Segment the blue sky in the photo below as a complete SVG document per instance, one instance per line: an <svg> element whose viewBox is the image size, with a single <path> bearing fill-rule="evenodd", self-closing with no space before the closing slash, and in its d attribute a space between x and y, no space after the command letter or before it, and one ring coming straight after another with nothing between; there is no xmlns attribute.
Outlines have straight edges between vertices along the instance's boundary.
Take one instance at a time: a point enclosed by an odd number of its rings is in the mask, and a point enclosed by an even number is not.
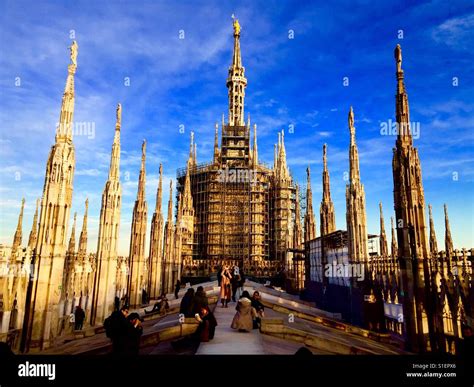
<svg viewBox="0 0 474 387"><path fill-rule="evenodd" d="M348 169L348 142L347 116L350 104L354 108L357 141L359 145L362 181L365 185L369 233L379 233L378 202L383 202L387 229L393 209L391 160L395 137L380 134L381 123L394 120L396 83L393 50L397 42L402 45L406 85L409 95L412 121L420 125L420 136L415 142L421 157L426 203L432 203L439 246L444 246L443 203L448 203L454 246L473 248L474 134L474 76L472 71L474 42L474 7L468 8L467 2L353 1L318 2L256 1L179 1L55 1L35 2L0 0L0 243L11 244L23 195L26 199L23 233L25 243L30 230L36 198L42 194L46 161L53 139L67 72L72 30L79 46L76 92L75 121L95 124L95 136L81 135L75 136L76 158L73 205L81 227L85 198L89 196L89 251L96 250L101 195L108 171L117 102L122 102L122 170L123 199L119 253L128 254L131 215L136 193L142 139L147 138L147 192L149 220L154 209L159 163L163 162L166 186L186 160L191 129L196 132L198 163L211 159L215 124L227 110L226 76L232 53L232 13L240 19L242 56L248 82L246 93L246 110L258 126L260 159L271 164L278 130L285 129L288 163L295 179L305 187L305 168L311 164L315 210L319 224L319 205L321 198L321 147L326 141L337 227L345 229L345 173ZM167 189L163 196L164 212L168 198ZM348 77L349 85L343 86L344 77Z"/></svg>

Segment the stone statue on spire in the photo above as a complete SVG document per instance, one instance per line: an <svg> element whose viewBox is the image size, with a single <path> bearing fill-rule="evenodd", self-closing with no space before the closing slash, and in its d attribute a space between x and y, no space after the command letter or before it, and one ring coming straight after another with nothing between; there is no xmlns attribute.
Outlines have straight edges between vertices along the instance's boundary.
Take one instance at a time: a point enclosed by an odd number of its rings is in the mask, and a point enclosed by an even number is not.
<svg viewBox="0 0 474 387"><path fill-rule="evenodd" d="M116 123L119 127L121 124L121 116L122 108L120 103L118 103L116 111Z"/></svg>
<svg viewBox="0 0 474 387"><path fill-rule="evenodd" d="M397 70L398 72L402 71L401 67L402 63L402 52L400 44L397 44L397 45L394 51L394 55L396 62L397 66Z"/></svg>
<svg viewBox="0 0 474 387"><path fill-rule="evenodd" d="M73 41L72 45L70 47L70 55L71 63L77 66L77 62L78 46L76 41Z"/></svg>
<svg viewBox="0 0 474 387"><path fill-rule="evenodd" d="M348 119L349 123L349 127L351 130L352 131L353 126L354 128L354 115L352 106L351 105L349 114Z"/></svg>

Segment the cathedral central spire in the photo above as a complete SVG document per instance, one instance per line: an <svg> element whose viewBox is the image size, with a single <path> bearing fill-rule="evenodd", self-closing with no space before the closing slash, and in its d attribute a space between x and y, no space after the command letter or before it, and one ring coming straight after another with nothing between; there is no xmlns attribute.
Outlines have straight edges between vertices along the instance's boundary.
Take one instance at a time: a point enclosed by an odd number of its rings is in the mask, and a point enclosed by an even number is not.
<svg viewBox="0 0 474 387"><path fill-rule="evenodd" d="M247 80L244 75L245 69L242 65L240 42L240 25L237 19L234 18L233 24L234 34L233 32L234 40L234 44L232 64L229 68L227 81L226 85L228 89L229 103L229 125L234 126L244 126L244 106L245 88L247 84Z"/></svg>

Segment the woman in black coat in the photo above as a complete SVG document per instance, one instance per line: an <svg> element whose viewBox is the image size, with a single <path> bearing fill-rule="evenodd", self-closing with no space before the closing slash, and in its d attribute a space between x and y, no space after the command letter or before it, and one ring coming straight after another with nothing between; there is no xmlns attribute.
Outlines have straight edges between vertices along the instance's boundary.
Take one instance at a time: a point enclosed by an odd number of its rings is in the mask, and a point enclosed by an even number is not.
<svg viewBox="0 0 474 387"><path fill-rule="evenodd" d="M193 309L194 307L194 290L193 288L189 288L183 298L180 305L180 314L183 314L185 317L190 318L194 317Z"/></svg>

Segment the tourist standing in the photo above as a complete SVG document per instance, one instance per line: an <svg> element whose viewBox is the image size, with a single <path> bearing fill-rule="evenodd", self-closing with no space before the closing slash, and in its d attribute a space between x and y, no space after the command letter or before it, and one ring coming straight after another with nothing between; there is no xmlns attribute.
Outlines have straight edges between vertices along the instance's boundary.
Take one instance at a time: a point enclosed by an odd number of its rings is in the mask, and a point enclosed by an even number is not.
<svg viewBox="0 0 474 387"><path fill-rule="evenodd" d="M229 271L228 267L224 267L222 274L221 281L221 286L220 295L221 299L222 307L227 307L231 299L231 282L232 276Z"/></svg>
<svg viewBox="0 0 474 387"><path fill-rule="evenodd" d="M177 280L175 285L174 296L175 294L175 299L178 299L179 297L179 292L181 287L181 283L180 280Z"/></svg>
<svg viewBox="0 0 474 387"><path fill-rule="evenodd" d="M85 313L83 309L79 306L76 306L74 315L75 321L75 330L82 330L85 317Z"/></svg>
<svg viewBox="0 0 474 387"><path fill-rule="evenodd" d="M235 268L234 266L234 273L232 277L231 283L232 289L232 301L235 302L236 302L236 295L238 288L239 290L241 278L238 269L237 265Z"/></svg>

